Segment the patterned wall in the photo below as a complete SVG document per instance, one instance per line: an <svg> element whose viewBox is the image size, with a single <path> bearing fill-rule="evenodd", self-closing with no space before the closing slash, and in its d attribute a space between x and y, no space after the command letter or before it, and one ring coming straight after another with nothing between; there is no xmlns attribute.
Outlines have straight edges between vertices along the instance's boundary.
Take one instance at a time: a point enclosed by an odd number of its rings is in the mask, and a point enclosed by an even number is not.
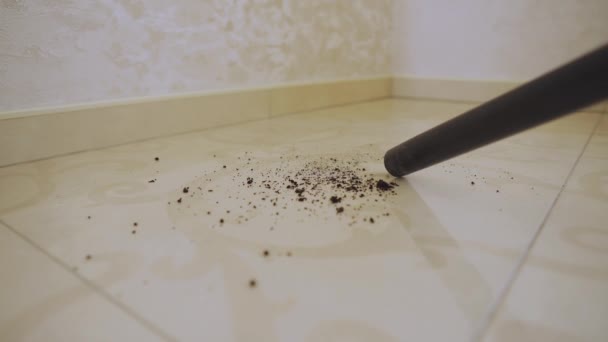
<svg viewBox="0 0 608 342"><path fill-rule="evenodd" d="M145 0L0 0L0 111L146 96L154 96L190 92L293 82L375 76L390 74L391 0L177 0L169 1Z"/></svg>
<svg viewBox="0 0 608 342"><path fill-rule="evenodd" d="M400 76L412 76L420 78L459 79L513 81L517 82L528 80L556 67L588 51L608 42L608 0L433 0L396 0L393 12L394 33L393 48L393 72Z"/></svg>

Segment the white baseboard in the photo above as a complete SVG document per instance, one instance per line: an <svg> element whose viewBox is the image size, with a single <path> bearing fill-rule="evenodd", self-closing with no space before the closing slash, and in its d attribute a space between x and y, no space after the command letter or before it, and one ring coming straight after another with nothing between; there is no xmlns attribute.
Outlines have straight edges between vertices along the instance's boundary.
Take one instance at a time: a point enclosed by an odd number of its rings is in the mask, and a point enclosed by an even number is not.
<svg viewBox="0 0 608 342"><path fill-rule="evenodd" d="M134 99L100 103L0 113L0 167L69 153L107 147L157 137L199 130L247 121L263 119L284 114L391 97L391 77L386 77L292 84L191 94L183 94L165 97Z"/></svg>
<svg viewBox="0 0 608 342"><path fill-rule="evenodd" d="M58 108L48 108L0 113L0 167L75 152L112 146L146 139L198 130L247 121L263 119L285 114L392 97L478 102L486 101L518 86L518 82L428 79L383 76L374 78L278 85L274 86L211 92L80 105ZM604 112L608 106L605 102L585 109L594 112Z"/></svg>
<svg viewBox="0 0 608 342"><path fill-rule="evenodd" d="M515 88L524 82L503 81L469 80L435 79L409 77L405 76L393 77L393 97L428 99L470 102L485 102ZM605 101L587 108L584 110L586 111L601 113L605 112L607 105Z"/></svg>

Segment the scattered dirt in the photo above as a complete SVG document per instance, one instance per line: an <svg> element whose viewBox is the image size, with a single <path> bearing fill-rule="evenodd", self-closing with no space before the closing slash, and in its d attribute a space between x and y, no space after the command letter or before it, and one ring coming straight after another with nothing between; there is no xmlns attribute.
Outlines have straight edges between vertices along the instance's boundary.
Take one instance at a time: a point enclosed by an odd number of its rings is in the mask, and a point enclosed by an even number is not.
<svg viewBox="0 0 608 342"><path fill-rule="evenodd" d="M181 189L183 193L191 193L183 201L204 201L214 205L218 210L208 211L209 207L203 207L205 213L212 218L212 226L228 224L232 227L238 225L244 225L259 216L274 217L273 227L280 227L283 219L287 217L293 219L294 211L301 221L313 217L326 221L331 213L350 226L368 217L373 212L377 212L373 219L378 220L386 216L381 214L391 207L387 201L389 197L395 196L398 185L395 179L384 173L374 173L364 164L371 163L376 164L381 162L376 153L362 153L331 156L327 155L307 156L282 156L279 160L257 159L253 154L246 153L234 157L235 168L228 169L227 165L203 172L196 181ZM211 187L220 187L224 190L215 192ZM187 206L179 210L196 210ZM188 191L193 187L201 191ZM220 217L213 213L225 213ZM201 215L194 211L191 216ZM228 186L235 183L236 187ZM181 204L181 197L177 202Z"/></svg>
<svg viewBox="0 0 608 342"><path fill-rule="evenodd" d="M87 261L92 259L92 255L88 254L85 256L85 258Z"/></svg>
<svg viewBox="0 0 608 342"><path fill-rule="evenodd" d="M274 168L259 169L248 166L259 165L251 158L247 158L245 174L237 168L231 179L248 188L256 189L252 196L235 193L221 195L244 201L238 208L243 210L227 217L230 222L243 223L249 221L245 215L253 210L262 215L271 215L278 218L282 216L279 211L270 212L264 203L268 203L277 209L286 211L288 205L299 205L297 211L308 212L308 216L317 217L320 210L328 205L328 194L332 194L329 198L329 205L342 204L335 208L335 214L344 219L352 219L350 225L358 220L375 224L379 218L391 216L388 212L371 217L359 215L369 214L365 207L372 205L376 208L392 196L397 194L395 188L399 186L396 182L379 178L374 174L369 173L366 168L361 167L362 161L355 157L344 158L320 157L307 159L296 156L297 162L281 157L282 162ZM257 288L257 279L251 278L248 283L250 288ZM270 250L261 251L264 258L270 257ZM186 194L190 192L190 187L182 187L182 193ZM225 218L219 218L220 225L225 224ZM92 255L87 254L85 260L92 260ZM285 255L290 258L293 252L287 251ZM349 209L349 214L344 214L346 205ZM179 197L176 202L181 204L183 198ZM147 183L155 183L157 179L151 179ZM198 192L194 191L189 197L193 197ZM212 211L206 211L207 215L212 216ZM207 193L213 193L213 189L207 189ZM130 232L134 235L138 232L134 229ZM138 228L138 223L134 221L133 226ZM231 210L225 210L226 214L231 214ZM222 205L218 199L215 205ZM203 193L203 187L197 187ZM157 156L154 161L160 161ZM224 164L221 169L227 169ZM476 185L471 180L470 185ZM273 232L274 227L268 229ZM501 192L496 188L496 193ZM211 181L211 177L205 180ZM257 205L261 205L259 211ZM92 216L86 216L90 220ZM205 196L199 192L200 196Z"/></svg>

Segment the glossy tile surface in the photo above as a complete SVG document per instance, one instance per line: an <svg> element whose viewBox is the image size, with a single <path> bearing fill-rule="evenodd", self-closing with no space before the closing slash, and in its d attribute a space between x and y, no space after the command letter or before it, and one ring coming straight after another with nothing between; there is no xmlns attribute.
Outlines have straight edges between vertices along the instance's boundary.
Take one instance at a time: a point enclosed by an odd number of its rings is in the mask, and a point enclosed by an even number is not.
<svg viewBox="0 0 608 342"><path fill-rule="evenodd" d="M78 267L80 274L174 339L187 341L214 340L312 341L325 340L470 340L508 281L567 177L598 120L599 114L579 113L397 181L396 195L367 209L366 215L391 214L372 225L360 220L352 224L336 215L303 216L291 201L286 204L285 214L275 219L273 211L258 210L247 224L230 221L219 227L217 213L244 191L241 182L231 181L245 165L244 158L254 158L256 175L275 169L281 159L294 166L328 156L344 160L364 154L375 156L364 162L371 176L384 176L381 158L386 149L472 107L468 105L443 102L384 100L281 117L24 164L0 169L0 218L69 266ZM214 190L206 199L194 200L181 192L184 187ZM272 253L268 259L260 255L266 248ZM180 207L174 202L181 197L185 199ZM255 278L255 288L248 285Z"/></svg>
<svg viewBox="0 0 608 342"><path fill-rule="evenodd" d="M575 169L532 250L505 301L501 307L487 335L486 341L601 341L608 339L608 327L605 322L608 315L608 143L608 121L605 116Z"/></svg>
<svg viewBox="0 0 608 342"><path fill-rule="evenodd" d="M82 283L72 274L47 258L44 254L21 239L4 225L0 224L0 278L2 282L0 296L0 341L99 341L120 340L161 341L164 339L156 335Z"/></svg>

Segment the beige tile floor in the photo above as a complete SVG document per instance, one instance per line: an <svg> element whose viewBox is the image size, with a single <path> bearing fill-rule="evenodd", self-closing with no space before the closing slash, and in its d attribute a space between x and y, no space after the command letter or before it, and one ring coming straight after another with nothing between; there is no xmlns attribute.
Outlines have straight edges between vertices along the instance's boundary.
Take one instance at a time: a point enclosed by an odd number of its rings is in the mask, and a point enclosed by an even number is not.
<svg viewBox="0 0 608 342"><path fill-rule="evenodd" d="M371 208L371 214L389 211L392 215L370 229L362 223L351 225L337 218L283 216L273 231L266 229L270 218L262 210L248 224L227 223L225 229L213 229L217 222L193 218L195 213L216 209L212 202L198 201L185 211L167 203L180 196L182 187L195 184L202 173L229 167L210 184L222 187L215 196L230 196L240 186L229 181L245 151L256 157L258 169L271 168L281 156L289 160L298 155L307 160L329 155L347 158L362 150L381 157L385 149L470 108L472 104L402 100L384 100L281 117L0 168L0 341L161 340L198 341L413 341L605 340L608 336L608 224L608 120L595 113L578 113L399 180L395 198ZM381 175L383 171L381 160L369 161L368 172ZM270 258L260 257L262 248L273 252ZM253 289L247 285L253 276L259 284ZM130 234L136 220L138 234ZM286 249L293 252L292 258L284 257Z"/></svg>

